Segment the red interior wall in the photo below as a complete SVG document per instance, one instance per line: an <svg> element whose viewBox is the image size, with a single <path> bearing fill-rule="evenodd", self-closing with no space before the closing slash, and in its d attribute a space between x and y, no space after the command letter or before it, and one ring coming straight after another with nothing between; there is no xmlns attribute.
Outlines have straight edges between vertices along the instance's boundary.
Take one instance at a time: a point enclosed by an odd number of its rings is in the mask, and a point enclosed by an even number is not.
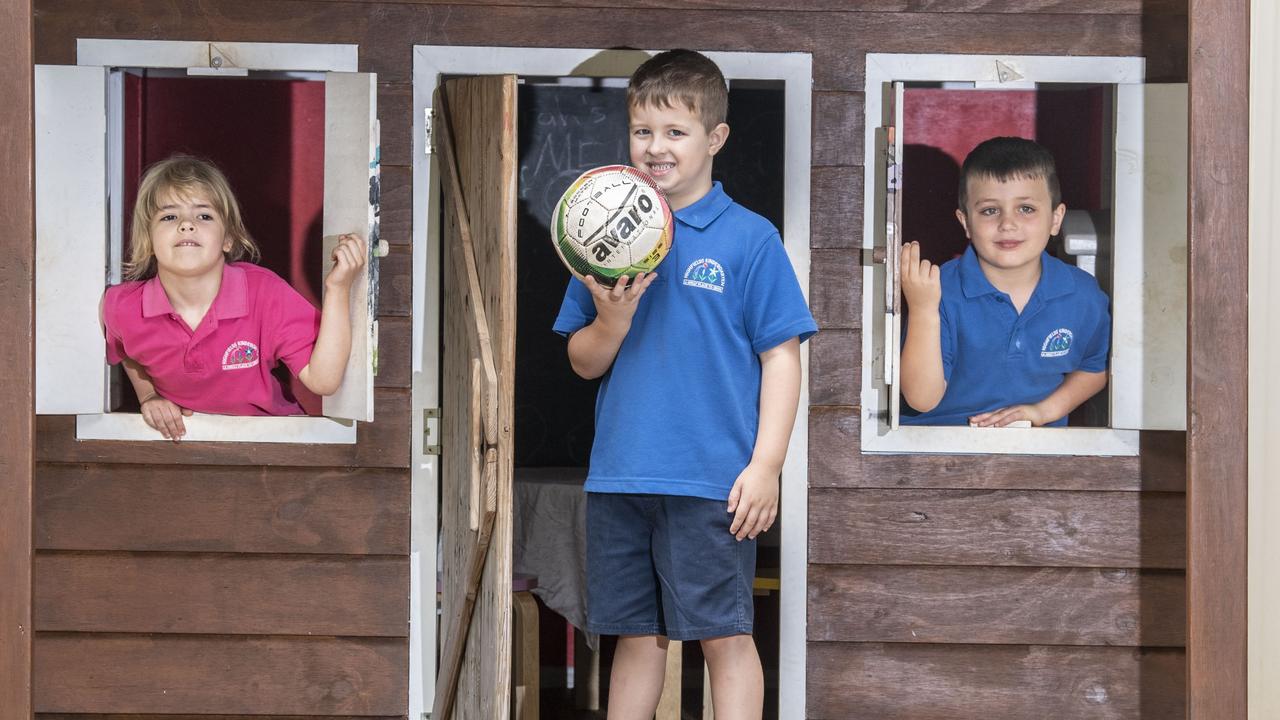
<svg viewBox="0 0 1280 720"><path fill-rule="evenodd" d="M212 160L226 175L240 205L246 227L262 252L261 265L276 272L319 308L322 283L322 222L324 166L324 83L305 80L268 80L237 78L153 77L127 76L125 92L125 213L130 216L141 173L148 165L180 152ZM297 382L294 393L311 414L319 413L320 401Z"/></svg>
<svg viewBox="0 0 1280 720"><path fill-rule="evenodd" d="M904 91L902 132L904 141L902 186L903 198L903 241L920 241L926 257L941 263L962 253L968 242L955 216L960 166L969 152L979 143L993 136L1019 136L1039 141L1054 154L1064 202L1068 208L1102 209L1103 203L1105 89L1099 87L1074 90L960 90L929 88L909 88Z"/></svg>

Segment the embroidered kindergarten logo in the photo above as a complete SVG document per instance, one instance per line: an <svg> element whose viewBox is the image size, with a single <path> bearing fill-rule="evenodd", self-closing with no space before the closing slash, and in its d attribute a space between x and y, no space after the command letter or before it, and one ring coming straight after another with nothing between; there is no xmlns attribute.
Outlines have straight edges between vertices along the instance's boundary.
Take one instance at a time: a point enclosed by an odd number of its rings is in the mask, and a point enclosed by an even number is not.
<svg viewBox="0 0 1280 720"><path fill-rule="evenodd" d="M233 343L225 350L222 360L222 370L228 370L250 368L259 365L259 351L256 345L250 341L241 340Z"/></svg>
<svg viewBox="0 0 1280 720"><path fill-rule="evenodd" d="M687 267L684 273L683 284L687 286L696 287L716 292L723 293L725 285L725 275L722 267L716 260L708 258L697 259Z"/></svg>
<svg viewBox="0 0 1280 720"><path fill-rule="evenodd" d="M1042 346L1041 357L1058 357L1067 355L1069 353L1073 338L1072 330L1061 328L1052 332L1046 337Z"/></svg>

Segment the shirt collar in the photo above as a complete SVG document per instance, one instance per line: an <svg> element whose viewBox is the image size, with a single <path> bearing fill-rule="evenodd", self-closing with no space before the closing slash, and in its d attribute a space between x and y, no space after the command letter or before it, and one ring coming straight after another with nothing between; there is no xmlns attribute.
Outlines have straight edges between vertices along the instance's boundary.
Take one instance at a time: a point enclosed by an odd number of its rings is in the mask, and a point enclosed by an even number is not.
<svg viewBox="0 0 1280 720"><path fill-rule="evenodd" d="M212 304L210 310L218 320L242 317L246 314L247 300L247 277L245 271L235 264L227 263L223 267L223 273L219 291ZM142 293L142 313L145 318L176 314L157 276L146 281Z"/></svg>
<svg viewBox="0 0 1280 720"><path fill-rule="evenodd" d="M704 229L720 216L733 202L723 190L720 181L714 181L711 189L701 198L685 208L675 211L674 215L679 221L700 230Z"/></svg>
<svg viewBox="0 0 1280 720"><path fill-rule="evenodd" d="M1047 300L1074 292L1075 281L1067 265L1043 252L1041 252L1041 275L1034 293ZM989 281L982 270L972 246L969 245L960 259L959 272L964 295L968 298L973 298L988 294L1000 292Z"/></svg>

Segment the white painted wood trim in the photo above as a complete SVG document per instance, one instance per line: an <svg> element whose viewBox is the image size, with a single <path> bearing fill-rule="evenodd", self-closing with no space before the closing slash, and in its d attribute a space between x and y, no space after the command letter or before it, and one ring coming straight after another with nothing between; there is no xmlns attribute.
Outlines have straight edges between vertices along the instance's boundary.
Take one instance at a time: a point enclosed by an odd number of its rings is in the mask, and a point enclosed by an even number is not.
<svg viewBox="0 0 1280 720"><path fill-rule="evenodd" d="M459 46L414 46L414 147L413 186L416 190L413 220L414 267L427 269L414 277L413 323L414 385L414 512L430 512L431 523L414 521L413 548L421 553L421 572L435 573L434 533L435 499L437 482L433 458L421 455L421 408L438 406L438 298L426 289L438 287L437 251L427 252L439 242L438 205L439 191L431 155L426 153L424 113L442 74L507 74L554 77L593 74L575 70L602 52L596 49L471 47ZM780 645L780 718L803 718L805 703L807 561L808 417L808 343L801 346L803 380L798 414L783 471L782 498L782 579ZM718 64L727 79L783 80L784 84L786 151L784 162L784 241L807 300L809 289L810 184L812 57L805 53L706 52L707 56ZM416 666L434 673L434 655L428 653ZM424 683L424 706L432 704L434 683ZM434 639L434 622L425 622L420 630Z"/></svg>
<svg viewBox="0 0 1280 720"><path fill-rule="evenodd" d="M864 412L863 427L880 428L882 434L876 435L873 449L867 450L864 429L864 452L885 453L1009 454L1075 456L1137 456L1139 451L1139 431L1102 428L972 428L961 426L900 426L897 430L889 431L883 421L878 422Z"/></svg>
<svg viewBox="0 0 1280 720"><path fill-rule="evenodd" d="M1186 430L1187 326L1187 223L1188 111L1187 84L1119 84L1115 92L1115 153L1112 249L1113 265L1110 405L1113 428Z"/></svg>
<svg viewBox="0 0 1280 720"><path fill-rule="evenodd" d="M323 223L323 272L326 277L333 266L332 252L342 234L355 233L366 240L366 269L354 279L349 291L350 352L341 385L335 393L323 398L323 413L328 417L372 421L374 417L374 358L377 346L377 326L371 301L370 270L377 261L372 233L377 222L376 209L370 202L370 184L379 173L378 124L376 116L376 76L368 73L328 73L325 78L325 141Z"/></svg>
<svg viewBox="0 0 1280 720"><path fill-rule="evenodd" d="M211 416L198 416L187 421L189 440L248 442L282 442L320 444L353 444L357 440L354 424L326 418L296 417L254 418ZM358 45L277 43L217 43L217 49L224 52L228 67L244 67L267 71L327 71L350 72L357 70ZM150 68L184 68L208 64L210 42L78 39L77 44L77 64L97 68L100 73L103 66ZM61 413L86 413L77 418L77 439L154 440L163 438L142 423L139 415L126 413L98 414L104 408L105 388L94 406L62 409ZM111 263L102 262L102 276L93 281L94 287L101 286L109 273L119 279L118 250ZM81 347L102 348L101 332L97 324L96 309L101 290L94 290L94 339ZM98 356L98 366L105 368L105 351ZM108 215L105 210L101 214L106 224ZM75 377L91 377L81 372Z"/></svg>
<svg viewBox="0 0 1280 720"><path fill-rule="evenodd" d="M222 58L220 67L228 70L309 71L355 72L358 68L358 45L345 44L272 43L96 39L77 39L77 64L114 67L170 68L209 68L214 55Z"/></svg>
<svg viewBox="0 0 1280 720"><path fill-rule="evenodd" d="M327 418L294 416L286 417L208 415L198 413L183 419L187 432L182 442L210 441L226 442L325 444L355 444L357 435L355 422ZM78 414L76 421L76 440L169 441L164 439L159 432L149 427L138 413Z"/></svg>
<svg viewBox="0 0 1280 720"><path fill-rule="evenodd" d="M887 420L888 396L876 378L878 352L885 352L882 312L883 266L863 266L863 327L873 329L863 335L861 383L861 450L870 453L989 453L1075 455L1137 455L1136 432L1127 430L1073 428L1064 432L1055 428L1008 429L1019 435L992 434L964 428L903 426L891 431ZM883 121L883 84L898 81L970 82L990 87L1024 87L1036 83L1140 83L1145 75L1145 59L1137 57L1083 57L869 53L866 59L865 89L863 215L863 249L873 249L876 242L876 129ZM998 63L1014 70L1021 77L1013 83L1000 83Z"/></svg>
<svg viewBox="0 0 1280 720"><path fill-rule="evenodd" d="M35 211L36 215L35 322L36 413L45 415L104 411L107 388L107 364L98 308L105 287L109 236L107 207L106 108L107 73L102 67L35 66Z"/></svg>
<svg viewBox="0 0 1280 720"><path fill-rule="evenodd" d="M1280 58L1275 39L1280 36L1280 7L1272 0L1254 0L1251 4L1249 155L1249 281L1248 515L1248 720L1269 720L1280 716L1280 685L1273 680L1280 675L1280 618L1274 611L1280 602L1280 527L1275 518L1280 515L1280 442L1280 375L1276 371L1280 348L1280 251L1275 247L1280 218Z"/></svg>

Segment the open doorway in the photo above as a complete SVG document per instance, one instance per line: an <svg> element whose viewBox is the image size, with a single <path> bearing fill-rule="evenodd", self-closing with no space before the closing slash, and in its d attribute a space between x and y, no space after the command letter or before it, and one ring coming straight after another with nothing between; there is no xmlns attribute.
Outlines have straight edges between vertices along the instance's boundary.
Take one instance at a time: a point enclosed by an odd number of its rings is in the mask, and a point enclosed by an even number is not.
<svg viewBox="0 0 1280 720"><path fill-rule="evenodd" d="M606 164L628 164L625 79L604 79L523 77L518 92L517 233L514 521L513 572L538 577L540 600L579 629L585 624L585 589L583 585L582 492L593 436L593 415L599 382L581 380L568 365L564 339L550 332L569 276L548 239L549 222L560 194L581 172ZM729 96L730 141L716 159L714 175L730 197L783 226L784 90L779 81L730 81ZM780 574L780 528L759 538L755 634L765 670L765 717L777 717L778 620L777 593L770 591ZM604 649L602 657L577 658L564 632L543 632L544 670L565 676L575 698L597 695L602 705L608 693L611 638L599 646L595 637L578 644L576 654ZM698 713L703 699L703 662L698 643L683 643L679 676L684 711ZM546 692L542 707L553 716L570 709L553 692ZM563 625L554 615L543 614L543 624ZM573 686L598 682L598 689Z"/></svg>
<svg viewBox="0 0 1280 720"><path fill-rule="evenodd" d="M586 168L626 161L625 77L648 56L635 51L541 50L498 48L418 47L415 59L415 104L419 108L417 137L425 139L431 94L444 77L509 73L520 76L518 214L514 446L516 477L538 475L580 487L591 442L595 387L571 374L562 340L550 331L568 276L547 239L550 208L566 185ZM717 158L716 170L731 197L772 220L779 229L806 292L808 271L808 181L811 69L808 55L710 53L731 83L731 147L738 153ZM765 657L769 713L803 704L807 412L798 415L784 472L780 526L762 546L760 568L772 565L778 576L762 599L757 621L757 640ZM438 407L441 394L439 339L440 234L438 166L426 152L415 153L415 252L428 271L415 292L415 305L425 310L415 321L415 407ZM437 539L432 522L439 512L438 459L424 452L414 466L414 558L419 578L436 574ZM412 637L422 650L411 657L411 712L433 702L435 623L418 621ZM701 703L702 664L691 648L682 682L691 705ZM418 592L412 605L415 618L431 618L436 604Z"/></svg>

